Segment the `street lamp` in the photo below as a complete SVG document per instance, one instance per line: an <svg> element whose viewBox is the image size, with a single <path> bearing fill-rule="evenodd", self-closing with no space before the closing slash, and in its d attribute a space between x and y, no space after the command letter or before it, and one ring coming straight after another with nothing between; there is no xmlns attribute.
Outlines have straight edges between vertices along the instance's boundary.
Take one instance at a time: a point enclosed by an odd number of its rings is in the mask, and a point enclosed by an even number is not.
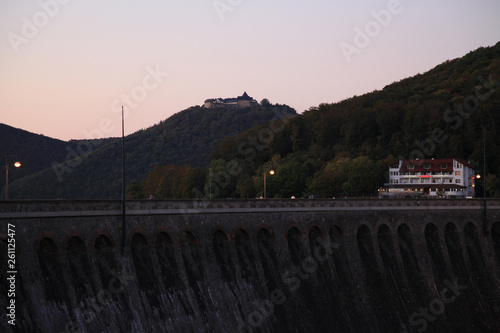
<svg viewBox="0 0 500 333"><path fill-rule="evenodd" d="M472 176L472 183L473 191L473 195L476 199L478 196L478 194L476 192L476 183L477 181L479 185L479 181L481 177L481 175L479 174L474 175L476 176Z"/></svg>
<svg viewBox="0 0 500 333"><path fill-rule="evenodd" d="M486 135L485 128L483 125L483 177L484 175L483 184L483 203L484 207L483 212L483 232L485 236L488 234L487 217L487 201L486 196L487 198L486 183L486 175L487 177L486 170Z"/></svg>
<svg viewBox="0 0 500 333"><path fill-rule="evenodd" d="M13 165L17 168L19 168L21 165L17 158L17 155L10 155L6 154L5 156L6 162L6 200L8 200L8 181L9 163L9 157L15 157L15 161Z"/></svg>
<svg viewBox="0 0 500 333"><path fill-rule="evenodd" d="M264 199L268 198L267 197L266 189L267 185L266 182L267 168L267 164L264 164ZM272 168L269 172L270 175L274 175L275 172Z"/></svg>

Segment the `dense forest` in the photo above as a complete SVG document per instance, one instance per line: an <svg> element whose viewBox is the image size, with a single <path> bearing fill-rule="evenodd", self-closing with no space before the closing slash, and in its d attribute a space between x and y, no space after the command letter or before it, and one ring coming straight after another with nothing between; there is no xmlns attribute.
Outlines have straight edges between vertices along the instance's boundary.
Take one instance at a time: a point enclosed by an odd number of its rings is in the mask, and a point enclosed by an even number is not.
<svg viewBox="0 0 500 333"><path fill-rule="evenodd" d="M387 182L387 167L398 159L435 158L460 158L468 160L482 173L485 151L487 175L486 180L487 196L500 196L500 43L493 47L478 49L459 59L448 61L425 73L390 84L380 90L332 104L324 104L311 108L299 116L272 122L255 127L237 136L226 137L212 151L209 167L205 172L205 182L190 190L185 188L187 182L178 182L180 189L172 190L173 196L161 191L161 185L156 192L149 185L153 179L156 184L165 183L170 174L154 170L143 184L148 191L144 196L152 194L158 197L188 197L244 197L249 198L262 196L264 191L264 175L266 171L267 197L294 197L316 196L325 197L370 196L376 195L378 187ZM484 184L478 183L478 194ZM268 173L271 168L275 171L273 176Z"/></svg>
<svg viewBox="0 0 500 333"><path fill-rule="evenodd" d="M111 139L99 142L75 141L66 142L47 138L11 128L11 132L2 132L6 142L18 141L18 146L11 146L23 163L22 169L29 174L15 181L12 177L9 186L9 198L38 199L52 198L75 199L108 199L121 197L121 140ZM154 168L171 164L176 166L187 165L191 168L207 167L211 151L224 137L235 135L277 117L296 115L296 111L286 105L272 104L265 100L257 107L236 109L226 108L213 108L207 109L196 105L175 114L156 125L129 135L125 139L126 183L141 183ZM4 197L4 190L0 196Z"/></svg>

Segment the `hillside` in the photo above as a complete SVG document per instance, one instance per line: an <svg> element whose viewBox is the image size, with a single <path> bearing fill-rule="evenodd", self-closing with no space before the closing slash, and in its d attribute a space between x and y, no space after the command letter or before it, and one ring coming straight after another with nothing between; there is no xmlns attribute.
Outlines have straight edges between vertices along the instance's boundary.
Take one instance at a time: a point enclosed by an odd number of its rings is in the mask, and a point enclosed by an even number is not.
<svg viewBox="0 0 500 333"><path fill-rule="evenodd" d="M316 194L322 197L376 195L376 189L387 181L384 176L390 163L401 158L445 158L454 157L469 160L482 171L483 167L483 132L486 144L487 188L490 196L500 196L500 42L493 47L481 48L460 58L446 62L425 73L389 85L380 90L332 104L321 104L292 119L251 159L236 153L235 148L245 143L248 137L259 132L256 128L234 139L224 140L212 153L212 166L223 166L233 160L244 170L223 186L222 195L229 197L250 197L263 194L263 164L272 165L276 171L275 175L267 179L268 195L278 197L302 196Z"/></svg>
<svg viewBox="0 0 500 333"><path fill-rule="evenodd" d="M275 117L275 110L288 115L296 115L295 110L283 105L267 105L240 109L218 108L205 109L199 106L188 108L147 129L139 131L126 137L126 178L128 183L133 180L142 181L155 166L171 164L180 165L188 164L194 167L207 167L210 152L223 137L236 135L256 125L264 123ZM65 160L67 153L46 159L44 170L28 175L9 185L9 198L77 198L82 199L119 198L121 194L121 139L105 145L99 145L90 153L69 161ZM38 149L41 144L34 140L32 150ZM63 153L68 143L61 142ZM37 158L25 164L38 163ZM64 163L51 164L55 161Z"/></svg>
<svg viewBox="0 0 500 333"><path fill-rule="evenodd" d="M3 158L2 163L2 170L5 175L5 156L9 155L8 161L11 166L9 169L9 183L12 184L15 180L40 171L50 167L53 162L60 162L65 161L66 157L83 145L97 145L97 141L80 140L64 141L51 138L42 135L31 133L27 131L9 126L5 124L0 124L0 156ZM4 176L0 178L0 188L3 189L0 197L3 199L5 195L4 190L6 180ZM12 167L16 155L23 167L17 168ZM114 139L103 139L98 143L102 146Z"/></svg>

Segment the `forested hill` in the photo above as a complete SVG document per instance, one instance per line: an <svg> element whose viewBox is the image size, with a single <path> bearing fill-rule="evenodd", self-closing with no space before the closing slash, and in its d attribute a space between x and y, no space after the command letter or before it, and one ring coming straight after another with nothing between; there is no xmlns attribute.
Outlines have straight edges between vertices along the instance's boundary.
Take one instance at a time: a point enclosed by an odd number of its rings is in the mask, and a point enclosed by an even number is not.
<svg viewBox="0 0 500 333"><path fill-rule="evenodd" d="M97 144L96 140L87 141L87 140L78 141L74 140L68 141L64 141L36 134L0 123L0 156L2 159L3 171L5 174L5 162L12 166L16 158L21 164L21 168L9 168L9 182L12 184L15 180L30 174L35 173L50 167L53 162L64 161L67 155L71 152L79 149L78 145L88 145ZM4 176L0 178L0 189L4 189L6 178ZM100 140L99 144L104 145L113 141L113 138ZM1 193L0 199L4 199L4 192Z"/></svg>
<svg viewBox="0 0 500 333"><path fill-rule="evenodd" d="M134 180L141 182L155 166L168 164L181 165L187 164L193 167L207 167L210 152L222 138L240 133L256 125L264 123L280 114L287 115L295 115L296 111L285 105L268 104L252 108L233 109L225 108L214 108L208 109L198 106L186 109L147 129L139 131L126 137L126 176L127 182ZM29 175L9 184L9 198L37 198L61 198L94 199L119 198L121 194L121 139L105 145L94 145L90 153L71 160L66 160L67 154L52 156L47 160L51 162L47 169ZM33 152L41 147L41 143L35 140L32 145ZM38 163L38 159L24 163L28 166L32 163ZM69 143L63 143L64 148ZM72 142L76 146L77 142Z"/></svg>
<svg viewBox="0 0 500 333"><path fill-rule="evenodd" d="M446 62L425 73L393 83L377 91L332 104L321 104L290 120L282 130L274 135L273 140L267 143L265 149L257 151L255 158L250 159L235 153L235 148L244 143L248 136L260 130L254 129L235 140L226 139L216 148L212 157L212 165L222 165L236 158L243 171L221 190L223 196L251 196L262 194L262 176L264 162L276 169L275 175L268 178L268 194L277 197L285 197L315 194L326 197L343 195L375 195L377 186L383 185L388 165L399 158L460 158L469 160L482 171L483 165L483 132L486 143L486 156L488 173L487 186L489 195L500 195L500 42L492 47L478 49L460 58Z"/></svg>

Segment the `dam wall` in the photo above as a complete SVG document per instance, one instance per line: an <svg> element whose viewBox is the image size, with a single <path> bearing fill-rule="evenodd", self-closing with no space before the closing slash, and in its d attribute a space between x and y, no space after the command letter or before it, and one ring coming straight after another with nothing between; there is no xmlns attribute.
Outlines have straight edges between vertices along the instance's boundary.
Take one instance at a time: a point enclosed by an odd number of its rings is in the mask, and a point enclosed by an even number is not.
<svg viewBox="0 0 500 333"><path fill-rule="evenodd" d="M430 200L393 199L311 200L272 199L268 200L239 200L127 201L125 224L120 201L0 201L0 236L2 277L0 305L8 314L0 322L0 332L425 332L498 332L500 328L500 200L487 200L486 215L483 201L474 199Z"/></svg>

